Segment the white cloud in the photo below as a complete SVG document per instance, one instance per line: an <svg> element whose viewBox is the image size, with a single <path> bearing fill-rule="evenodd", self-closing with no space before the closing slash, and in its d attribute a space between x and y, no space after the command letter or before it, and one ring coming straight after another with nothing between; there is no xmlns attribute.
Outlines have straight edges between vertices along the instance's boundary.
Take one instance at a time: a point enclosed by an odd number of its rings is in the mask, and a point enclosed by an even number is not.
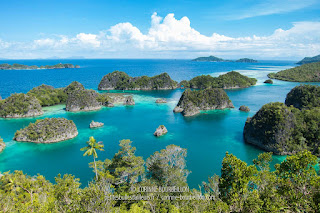
<svg viewBox="0 0 320 213"><path fill-rule="evenodd" d="M191 27L190 20L186 17L177 20L172 13L163 18L154 13L151 17L151 25L147 33L143 33L129 22L116 24L107 30L94 34L80 33L72 37L60 35L49 38L44 38L35 40L31 43L23 42L17 43L7 42L0 40L0 50L7 50L5 51L0 51L0 57L32 58L58 55L62 57L66 57L72 55L82 55L88 57L118 57L167 58L169 57L182 58L213 54L230 58L234 58L242 56L260 58L275 58L279 57L286 58L299 58L319 54L320 44L320 22L295 22L289 30L277 29L266 36L231 37L214 33L210 36L204 35Z"/></svg>

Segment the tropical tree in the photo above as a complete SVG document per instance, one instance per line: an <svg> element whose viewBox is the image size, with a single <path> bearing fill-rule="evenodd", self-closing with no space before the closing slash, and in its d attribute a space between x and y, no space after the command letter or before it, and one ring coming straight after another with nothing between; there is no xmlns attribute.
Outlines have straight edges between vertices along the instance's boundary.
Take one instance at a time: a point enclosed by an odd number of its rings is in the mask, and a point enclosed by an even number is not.
<svg viewBox="0 0 320 213"><path fill-rule="evenodd" d="M98 175L97 170L95 158L99 157L98 156L96 150L104 151L102 142L96 142L96 138L95 140L93 136L91 136L87 142L87 146L80 149L81 151L85 151L86 152L82 155L85 156L91 156L92 154L94 161L94 166L96 177L96 179L98 179Z"/></svg>

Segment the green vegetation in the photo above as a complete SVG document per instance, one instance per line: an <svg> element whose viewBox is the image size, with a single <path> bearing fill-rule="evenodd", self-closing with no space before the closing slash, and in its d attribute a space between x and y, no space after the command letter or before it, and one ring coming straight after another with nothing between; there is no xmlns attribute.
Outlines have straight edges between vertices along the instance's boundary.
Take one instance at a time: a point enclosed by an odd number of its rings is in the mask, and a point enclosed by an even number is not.
<svg viewBox="0 0 320 213"><path fill-rule="evenodd" d="M294 68L288 69L275 73L269 73L268 76L270 78L286 81L297 82L320 82L320 62L316 62L314 63L304 64L300 66Z"/></svg>
<svg viewBox="0 0 320 213"><path fill-rule="evenodd" d="M268 79L264 81L264 83L271 84L273 84L273 81L270 79Z"/></svg>
<svg viewBox="0 0 320 213"><path fill-rule="evenodd" d="M296 63L299 64L305 64L309 63L320 62L320 55L316 55L318 56L310 57L306 57L302 60Z"/></svg>
<svg viewBox="0 0 320 213"><path fill-rule="evenodd" d="M88 143L87 141L87 146L80 149L81 151L85 151L86 152L82 155L85 156L91 156L92 154L94 161L94 166L96 177L97 180L98 178L97 169L95 159L99 157L98 156L96 150L103 151L104 144L103 146L102 142L96 142L96 141L92 135L89 139Z"/></svg>
<svg viewBox="0 0 320 213"><path fill-rule="evenodd" d="M274 153L282 155L296 153L300 151L307 150L311 151L315 155L320 156L320 109L319 86L304 85L293 88L288 94L286 100L286 105L282 103L270 103L265 105L251 118L247 120L244 130L244 137L247 142L256 145L265 150L274 152Z"/></svg>
<svg viewBox="0 0 320 213"><path fill-rule="evenodd" d="M7 63L3 63L5 64L0 64L0 70L24 70L29 69L27 70L38 69L55 69L72 68L79 68L79 65L73 66L75 65L69 64L64 64L60 63L55 65L51 65L41 66L39 67L35 65L29 66L30 65L25 65L14 63L16 64L11 65Z"/></svg>
<svg viewBox="0 0 320 213"><path fill-rule="evenodd" d="M68 120L64 118L46 118L44 119L38 119L35 123L31 123L23 129L16 131L14 138L14 140L19 141L42 143L48 143L57 142L65 140L70 139L78 135L77 128L72 120Z"/></svg>
<svg viewBox="0 0 320 213"><path fill-rule="evenodd" d="M135 77L131 77L124 72L116 71L113 72L108 74L103 77L98 87L99 90L148 90L171 89L175 89L177 86L177 82L173 81L167 73L162 73L162 74L151 77L145 76Z"/></svg>
<svg viewBox="0 0 320 213"><path fill-rule="evenodd" d="M186 87L193 88L201 89L210 88L222 88L226 89L235 88L244 88L249 87L256 84L257 80L254 78L250 78L239 73L234 71L232 71L217 77L213 77L209 75L204 75L198 76L192 79L187 83L183 84L186 89Z"/></svg>
<svg viewBox="0 0 320 213"><path fill-rule="evenodd" d="M208 56L210 57L199 57L195 59L191 60L193 61L204 62L220 62L231 61L229 60L224 60L224 59L213 56Z"/></svg>
<svg viewBox="0 0 320 213"><path fill-rule="evenodd" d="M66 103L65 102L67 98L67 94L61 88L57 89L54 88L54 87L42 84L42 85L39 86L34 88L27 93L27 95L31 95L36 97L39 101L42 107L43 106L50 106L62 103Z"/></svg>
<svg viewBox="0 0 320 213"><path fill-rule="evenodd" d="M249 165L227 152L222 162L221 176L216 175L199 185L199 189L189 190L186 180L190 172L186 167L186 159L187 151L179 146L171 145L149 157L145 162L142 158L135 155L136 148L132 147L130 140L121 140L120 149L111 160L96 161L98 176L84 188L80 188L79 179L70 174L58 175L55 179L55 183L50 182L40 175L29 177L21 171L5 172L0 179L0 209L4 212L116 212L124 213L129 212L143 213L160 212L178 213L201 212L320 212L320 177L315 168L319 163L316 157L307 151L301 152L287 158L280 164L276 164L274 172L269 168L272 160L272 153L262 153L253 161L253 165ZM90 167L95 166L90 162Z"/></svg>
<svg viewBox="0 0 320 213"><path fill-rule="evenodd" d="M319 86L309 85L302 85L294 87L289 93L288 93L286 98L285 103L288 106L292 105L297 108L300 109L310 109L314 107L320 107L320 88Z"/></svg>
<svg viewBox="0 0 320 213"><path fill-rule="evenodd" d="M85 90L84 86L80 83L76 81L73 81L72 83L67 86L64 90L64 94L65 93L68 95L74 91L83 90Z"/></svg>
<svg viewBox="0 0 320 213"><path fill-rule="evenodd" d="M242 58L237 60L234 62L248 63L256 63L259 61L252 59L246 58Z"/></svg>
<svg viewBox="0 0 320 213"><path fill-rule="evenodd" d="M34 96L30 96L22 93L15 93L17 94L13 94L9 97L3 100L0 100L0 117L10 118L21 117L30 117L42 114L43 113L39 102Z"/></svg>

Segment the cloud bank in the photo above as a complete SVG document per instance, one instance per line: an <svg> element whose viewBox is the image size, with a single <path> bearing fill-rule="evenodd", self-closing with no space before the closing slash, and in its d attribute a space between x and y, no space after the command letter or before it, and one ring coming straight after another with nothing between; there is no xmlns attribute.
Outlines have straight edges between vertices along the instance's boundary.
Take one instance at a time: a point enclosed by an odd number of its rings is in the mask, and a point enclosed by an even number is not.
<svg viewBox="0 0 320 213"><path fill-rule="evenodd" d="M310 56L319 54L320 46L320 22L300 22L292 23L292 28L285 30L281 29L277 29L269 35L264 36L232 37L215 33L209 36L204 35L191 27L190 20L186 17L177 20L172 13L163 18L156 13L151 16L151 25L147 32L143 33L136 27L129 22L117 24L96 34L80 33L72 37L61 35L45 38L38 39L30 42L7 42L0 39L0 58L40 58L56 56L67 57L76 55L91 58L189 58L212 54L229 58L236 58L240 56L259 58L288 58L300 58L306 56Z"/></svg>

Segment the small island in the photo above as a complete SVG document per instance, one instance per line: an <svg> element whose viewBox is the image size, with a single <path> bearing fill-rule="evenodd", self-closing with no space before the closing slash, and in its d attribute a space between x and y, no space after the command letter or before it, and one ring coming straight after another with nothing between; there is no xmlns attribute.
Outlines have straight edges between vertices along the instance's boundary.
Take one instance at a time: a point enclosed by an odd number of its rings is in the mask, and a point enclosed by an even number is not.
<svg viewBox="0 0 320 213"><path fill-rule="evenodd" d="M3 63L5 64L0 64L0 70L27 70L44 69L57 69L74 68L80 68L80 66L78 65L68 64L64 64L60 63L55 65L50 65L40 66L34 65L28 66L30 65L24 65L15 63L11 65L7 63Z"/></svg>
<svg viewBox="0 0 320 213"><path fill-rule="evenodd" d="M27 93L27 95L33 96L37 98L39 101L41 106L49 106L65 103L67 98L67 95L62 88L59 88L57 89L52 86L51 86L43 84L39 86L34 88Z"/></svg>
<svg viewBox="0 0 320 213"><path fill-rule="evenodd" d="M14 138L14 140L19 141L27 142L42 143L51 143L58 142L74 138L78 135L78 131L76 126L72 120L68 120L64 118L47 118L38 120L34 123L30 123L28 126L23 129L16 131Z"/></svg>
<svg viewBox="0 0 320 213"><path fill-rule="evenodd" d="M103 77L98 87L99 90L166 90L173 89L177 88L177 82L172 80L168 74L167 73L163 73L159 75L152 77L145 76L135 77L131 77L127 74L125 72L115 71L113 72L108 74Z"/></svg>
<svg viewBox="0 0 320 213"><path fill-rule="evenodd" d="M270 79L268 79L263 82L266 84L273 84L273 81Z"/></svg>
<svg viewBox="0 0 320 213"><path fill-rule="evenodd" d="M269 78L281 80L285 81L298 82L320 82L320 62L314 62L316 63L312 63L304 64L300 66L289 69L283 70L276 73L269 73L268 76Z"/></svg>
<svg viewBox="0 0 320 213"><path fill-rule="evenodd" d="M250 110L250 108L248 106L242 105L239 107L239 110L245 112L249 112Z"/></svg>
<svg viewBox="0 0 320 213"><path fill-rule="evenodd" d="M160 125L156 130L154 133L154 136L159 137L167 133L168 132L166 127L164 125Z"/></svg>
<svg viewBox="0 0 320 213"><path fill-rule="evenodd" d="M234 71L232 71L217 77L213 77L209 75L204 75L198 76L194 78L189 81L183 80L179 85L180 87L197 89L214 88L232 89L241 88L246 88L255 85L257 81L258 80L254 78L250 78L239 73Z"/></svg>
<svg viewBox="0 0 320 213"><path fill-rule="evenodd" d="M89 126L91 128L96 128L104 126L104 123L100 122L98 122L92 121Z"/></svg>
<svg viewBox="0 0 320 213"><path fill-rule="evenodd" d="M277 102L264 105L252 118L248 118L245 125L243 134L245 142L252 144L266 151L270 151L278 155L290 155L305 150L310 150L315 155L320 156L319 143L319 139L320 131L319 127L320 113L320 94L319 96L320 86L304 85L294 88L288 93L285 104Z"/></svg>
<svg viewBox="0 0 320 213"><path fill-rule="evenodd" d="M190 89L186 89L183 93L176 107L175 106L174 112L180 112L185 116L192 116L200 113L200 110L212 110L217 109L234 108L233 104L224 90L220 88L210 88L212 89L197 90L191 91Z"/></svg>
<svg viewBox="0 0 320 213"><path fill-rule="evenodd" d="M0 136L0 153L5 149L6 145L3 141L3 140Z"/></svg>
<svg viewBox="0 0 320 213"><path fill-rule="evenodd" d="M296 63L301 65L304 64L318 62L320 62L320 55L316 55L318 56L310 57L306 57L300 61Z"/></svg>
<svg viewBox="0 0 320 213"><path fill-rule="evenodd" d="M258 61L253 59L247 58L242 58L237 60L234 62L247 63L257 63Z"/></svg>
<svg viewBox="0 0 320 213"><path fill-rule="evenodd" d="M35 97L31 95L27 95L22 93L16 93L5 99L0 101L0 117L7 118L14 118L33 117L38 116L43 114L43 112L40 104L38 99Z"/></svg>
<svg viewBox="0 0 320 213"><path fill-rule="evenodd" d="M210 55L212 56L204 57L199 57L192 60L192 61L201 62L231 62L248 63L257 63L258 61L253 59L247 58L241 58L237 60L234 61L234 60L223 59L215 56Z"/></svg>

